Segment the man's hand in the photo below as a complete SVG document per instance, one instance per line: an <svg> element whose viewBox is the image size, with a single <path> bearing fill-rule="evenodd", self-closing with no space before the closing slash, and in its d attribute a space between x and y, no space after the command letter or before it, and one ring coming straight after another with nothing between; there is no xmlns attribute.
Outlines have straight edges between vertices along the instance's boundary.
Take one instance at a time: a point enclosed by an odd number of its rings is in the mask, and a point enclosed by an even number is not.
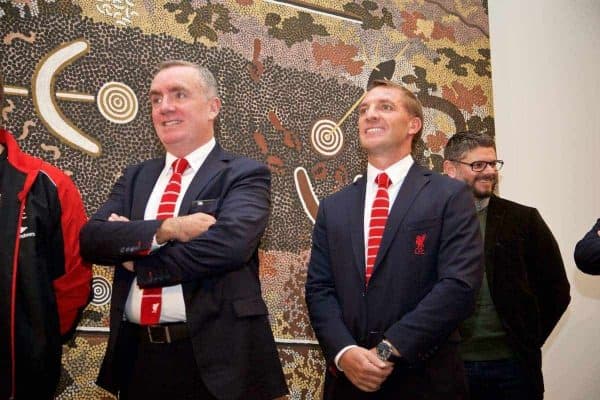
<svg viewBox="0 0 600 400"><path fill-rule="evenodd" d="M205 232L216 222L215 218L211 215L199 212L189 215L165 219L157 231L156 236L157 243L161 244L171 240L176 240L182 242L187 242Z"/></svg>
<svg viewBox="0 0 600 400"><path fill-rule="evenodd" d="M113 213L109 216L108 221L113 222L117 221L120 222L128 222L129 220L127 217L121 216L117 214Z"/></svg>
<svg viewBox="0 0 600 400"><path fill-rule="evenodd" d="M369 350L361 347L354 347L344 352L339 361L339 364L345 374L352 383L361 390L367 392L372 392L377 391L393 370L393 364L379 359L373 349Z"/></svg>
<svg viewBox="0 0 600 400"><path fill-rule="evenodd" d="M129 220L128 218L114 213L113 213L109 216L108 221L111 222L117 222L115 221L122 222L128 222ZM133 261L126 261L122 263L121 262L121 266L125 268L127 270L131 272L134 272L134 265Z"/></svg>
<svg viewBox="0 0 600 400"><path fill-rule="evenodd" d="M134 272L134 265L133 261L126 261L121 264L127 271Z"/></svg>

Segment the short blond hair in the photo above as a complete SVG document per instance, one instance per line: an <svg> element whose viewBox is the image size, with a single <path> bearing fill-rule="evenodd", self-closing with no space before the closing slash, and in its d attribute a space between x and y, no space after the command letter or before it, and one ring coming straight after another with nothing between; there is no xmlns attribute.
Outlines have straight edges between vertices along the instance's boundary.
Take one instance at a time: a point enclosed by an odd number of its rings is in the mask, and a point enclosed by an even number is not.
<svg viewBox="0 0 600 400"><path fill-rule="evenodd" d="M414 117L418 117L421 121L421 127L418 132L414 135L411 146L414 153L418 141L422 134L424 121L422 104L418 99L415 94L403 85L386 79L375 79L367 86L367 92L373 89L373 88L383 86L396 89L402 92L404 101L403 104L409 114Z"/></svg>

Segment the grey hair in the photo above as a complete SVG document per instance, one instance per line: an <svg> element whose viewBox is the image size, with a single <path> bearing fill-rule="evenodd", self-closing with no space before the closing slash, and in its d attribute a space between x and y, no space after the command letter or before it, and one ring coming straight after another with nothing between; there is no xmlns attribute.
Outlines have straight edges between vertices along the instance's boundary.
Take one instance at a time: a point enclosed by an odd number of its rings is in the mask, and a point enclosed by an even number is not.
<svg viewBox="0 0 600 400"><path fill-rule="evenodd" d="M196 63L191 62L183 60L167 60L160 63L157 67L155 75L159 72L166 69L173 67L179 66L190 67L197 71L202 82L202 85L207 93L207 97L218 97L218 84L214 76L211 71L207 68Z"/></svg>

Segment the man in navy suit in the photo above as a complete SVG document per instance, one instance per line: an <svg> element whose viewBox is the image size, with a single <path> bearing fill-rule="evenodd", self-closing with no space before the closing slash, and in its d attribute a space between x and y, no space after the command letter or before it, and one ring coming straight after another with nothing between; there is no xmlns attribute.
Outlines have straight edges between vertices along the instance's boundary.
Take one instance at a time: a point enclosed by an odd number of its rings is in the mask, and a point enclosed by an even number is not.
<svg viewBox="0 0 600 400"><path fill-rule="evenodd" d="M150 95L154 128L166 151L166 156L126 168L107 201L93 216L81 233L82 253L86 259L104 265L116 265L111 305L110 336L105 357L98 378L98 384L125 399L270 399L284 395L287 389L268 319L268 310L261 296L258 266L258 244L267 224L270 205L270 172L263 164L225 152L214 140L214 123L221 106L214 77L207 69L183 60L162 63L151 84Z"/></svg>
<svg viewBox="0 0 600 400"><path fill-rule="evenodd" d="M306 284L306 299L313 328L324 353L327 364L324 399L463 399L466 394L464 372L457 348L459 337L456 330L460 322L469 316L473 309L475 296L482 279L482 243L472 197L466 185L416 165L410 152L422 131L423 115L421 104L411 92L402 86L386 81L374 81L359 108L359 139L368 156L367 175L321 202L313 233L313 243Z"/></svg>

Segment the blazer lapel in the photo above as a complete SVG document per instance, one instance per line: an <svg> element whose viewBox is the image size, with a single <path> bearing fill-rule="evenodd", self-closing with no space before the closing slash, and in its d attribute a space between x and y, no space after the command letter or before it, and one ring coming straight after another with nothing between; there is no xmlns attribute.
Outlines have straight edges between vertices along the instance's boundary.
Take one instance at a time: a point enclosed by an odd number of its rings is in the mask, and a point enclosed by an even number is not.
<svg viewBox="0 0 600 400"><path fill-rule="evenodd" d="M157 180L164 166L164 157L161 159L154 159L145 164L138 172L135 182L135 186L133 190L130 220L143 220L147 203Z"/></svg>
<svg viewBox="0 0 600 400"><path fill-rule="evenodd" d="M224 166L224 161L231 159L222 149L219 144L216 144L212 151L209 154L197 172L184 195L179 211L179 215L187 215L192 205L192 201L196 199L212 179Z"/></svg>
<svg viewBox="0 0 600 400"><path fill-rule="evenodd" d="M349 227L350 231L352 249L354 254L356 267L363 284L365 283L365 271L366 265L365 256L364 217L365 200L366 184L365 173L362 178L353 183L352 190L350 193L350 210L357 210L349 213L350 215Z"/></svg>
<svg viewBox="0 0 600 400"><path fill-rule="evenodd" d="M391 208L385 228L380 246L374 266L374 275L378 267L388 250L395 236L407 213L421 190L429 181L431 172L421 167L414 163L410 169Z"/></svg>
<svg viewBox="0 0 600 400"><path fill-rule="evenodd" d="M490 199L488 206L487 213L484 246L485 262L486 274L490 290L493 290L494 274L494 259L496 248L498 233L503 223L505 215L505 209L501 202L499 202L497 197L493 195Z"/></svg>

